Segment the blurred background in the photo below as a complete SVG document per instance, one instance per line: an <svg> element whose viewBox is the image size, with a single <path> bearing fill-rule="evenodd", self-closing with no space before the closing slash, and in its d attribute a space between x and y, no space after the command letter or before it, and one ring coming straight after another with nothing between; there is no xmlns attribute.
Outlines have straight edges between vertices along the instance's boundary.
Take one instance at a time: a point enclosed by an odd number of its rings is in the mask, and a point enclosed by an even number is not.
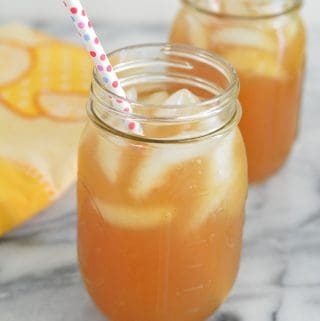
<svg viewBox="0 0 320 321"><path fill-rule="evenodd" d="M106 50L111 51L118 48L137 43L156 42L166 42L172 22L181 5L181 0L138 0L134 1L122 0L113 1L111 0L82 0L83 6L87 8L88 14L94 22L96 31L104 42ZM16 0L12 1L0 0L1 9L0 14L0 23L17 22L30 24L34 27L41 29L66 40L79 43L72 26L66 18L65 13L63 9L61 0L49 1L40 1L36 0L20 1ZM305 0L302 12L307 30L309 30L320 24L319 14L320 10L320 1ZM134 28L128 28L129 25Z"/></svg>
<svg viewBox="0 0 320 321"><path fill-rule="evenodd" d="M101 22L114 23L136 23L143 24L170 23L174 17L180 4L180 0L137 0L133 1L125 0L83 0L83 5L88 8L89 13L92 18ZM14 20L23 20L28 21L32 20L43 21L49 20L53 22L65 22L65 17L64 13L61 9L61 0L49 1L30 0L26 1L13 0L13 1L1 0L0 22L4 22ZM303 12L308 26L315 22L319 22L320 1L308 0L305 2Z"/></svg>

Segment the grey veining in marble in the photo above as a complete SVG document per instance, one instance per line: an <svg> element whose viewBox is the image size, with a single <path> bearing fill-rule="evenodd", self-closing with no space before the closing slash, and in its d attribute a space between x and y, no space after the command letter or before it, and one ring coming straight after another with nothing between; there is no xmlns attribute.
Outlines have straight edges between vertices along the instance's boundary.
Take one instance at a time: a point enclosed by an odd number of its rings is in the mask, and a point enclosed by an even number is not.
<svg viewBox="0 0 320 321"><path fill-rule="evenodd" d="M212 320L219 321L320 321L320 128L319 124L320 114L320 49L319 42L320 27L314 27L309 34L309 55L300 135L289 160L284 168L275 176L265 183L250 188L245 229L244 247L240 272L234 288L229 298ZM17 230L0 239L0 321L100 321L105 320L92 304L82 285L77 267L75 226L76 220L74 187L62 199L49 209ZM97 28L111 49L133 43L165 41L167 30L164 26L151 25L147 28L136 25L117 27L98 23ZM64 35L65 39L76 41L73 30L63 25L50 26L38 20L34 25L58 35ZM71 30L66 35L65 30Z"/></svg>

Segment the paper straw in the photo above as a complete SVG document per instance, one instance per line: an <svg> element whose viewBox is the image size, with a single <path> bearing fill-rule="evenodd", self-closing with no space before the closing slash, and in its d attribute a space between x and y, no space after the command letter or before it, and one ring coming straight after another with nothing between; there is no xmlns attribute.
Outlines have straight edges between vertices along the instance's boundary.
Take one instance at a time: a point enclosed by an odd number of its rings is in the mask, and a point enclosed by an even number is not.
<svg viewBox="0 0 320 321"><path fill-rule="evenodd" d="M79 0L65 0L63 3L67 10L76 28L84 46L92 59L97 70L100 74L102 80L106 88L113 93L126 99L126 94L122 87L104 50L99 39L96 34L91 22ZM131 105L125 100L112 98L113 106L124 112L131 113L132 109ZM138 134L142 134L142 129L139 123L135 121L126 119L125 123L128 129Z"/></svg>

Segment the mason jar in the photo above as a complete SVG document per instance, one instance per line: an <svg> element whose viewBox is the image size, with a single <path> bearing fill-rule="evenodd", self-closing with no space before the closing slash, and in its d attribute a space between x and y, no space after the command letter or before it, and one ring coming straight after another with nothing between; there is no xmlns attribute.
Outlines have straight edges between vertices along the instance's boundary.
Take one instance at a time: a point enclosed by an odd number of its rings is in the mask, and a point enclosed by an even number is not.
<svg viewBox="0 0 320 321"><path fill-rule="evenodd" d="M170 38L171 42L191 44L198 47L210 50L222 56L235 66L239 75L241 85L240 99L243 109L243 115L240 125L247 150L250 182L260 181L266 179L278 170L285 162L291 150L297 134L297 128L301 98L304 66L305 44L305 35L304 28L300 15L301 0L182 0L182 6L173 24Z"/></svg>
<svg viewBox="0 0 320 321"><path fill-rule="evenodd" d="M112 100L122 98L107 90L95 71L87 109L89 118L82 136L79 155L78 194L78 249L80 268L85 285L94 302L105 315L113 321L150 320L176 321L183 320L202 321L213 313L225 299L233 284L238 270L242 240L244 209L247 192L247 167L245 150L241 135L237 126L241 116L241 108L237 99L239 88L238 78L233 67L217 56L207 51L188 46L159 44L127 47L113 52L109 56L124 88L130 97L127 101L134 111L129 114L114 107ZM140 125L141 132L130 131L126 125L129 120ZM204 69L210 71L207 78L203 73ZM163 103L163 96L170 97Z"/></svg>

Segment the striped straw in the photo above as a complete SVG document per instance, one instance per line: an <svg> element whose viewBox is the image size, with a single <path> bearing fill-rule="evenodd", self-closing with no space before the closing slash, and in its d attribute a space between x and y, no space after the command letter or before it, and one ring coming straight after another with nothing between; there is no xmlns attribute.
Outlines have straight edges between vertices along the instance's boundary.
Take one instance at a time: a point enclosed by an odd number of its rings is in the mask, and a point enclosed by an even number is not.
<svg viewBox="0 0 320 321"><path fill-rule="evenodd" d="M100 74L102 80L106 88L113 93L126 99L126 94L121 86L116 74L102 46L100 41L95 32L91 22L79 0L65 0L63 3L67 10L76 28L84 46L92 59L97 70ZM114 107L124 112L130 113L132 112L132 108L126 100L112 98L112 102ZM143 134L142 129L139 123L135 121L126 119L125 122L126 127L137 134Z"/></svg>

